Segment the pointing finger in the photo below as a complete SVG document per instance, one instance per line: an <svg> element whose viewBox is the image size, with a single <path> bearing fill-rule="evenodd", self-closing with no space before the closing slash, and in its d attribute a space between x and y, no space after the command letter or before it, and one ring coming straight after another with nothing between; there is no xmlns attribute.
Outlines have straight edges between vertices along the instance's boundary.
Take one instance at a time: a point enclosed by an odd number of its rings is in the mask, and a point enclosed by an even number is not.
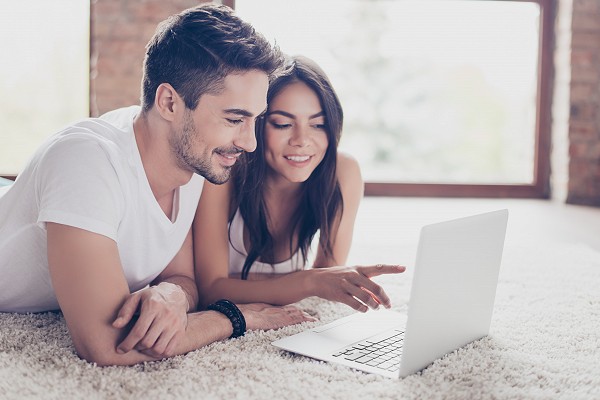
<svg viewBox="0 0 600 400"><path fill-rule="evenodd" d="M362 266L356 268L358 272L369 278L385 274L390 274L401 273L405 271L407 267L403 266L397 265L378 264L371 266Z"/></svg>

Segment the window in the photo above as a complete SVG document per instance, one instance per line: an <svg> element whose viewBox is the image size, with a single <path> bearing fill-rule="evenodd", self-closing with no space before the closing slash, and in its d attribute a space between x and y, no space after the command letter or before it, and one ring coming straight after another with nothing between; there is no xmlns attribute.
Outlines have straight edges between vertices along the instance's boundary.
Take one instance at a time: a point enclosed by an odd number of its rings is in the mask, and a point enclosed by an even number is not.
<svg viewBox="0 0 600 400"><path fill-rule="evenodd" d="M290 54L303 54L314 59L325 69L341 99L345 112L344 131L339 149L348 151L360 161L369 194L546 197L549 176L548 136L548 78L549 58L548 31L551 25L549 1L373 0L235 0L236 12Z"/></svg>
<svg viewBox="0 0 600 400"><path fill-rule="evenodd" d="M3 53L0 63L0 107L2 111L0 115L0 175L13 176L17 174L42 141L68 123L88 116L89 110L89 2L78 0L21 0L4 7L4 11L0 15L0 47Z"/></svg>

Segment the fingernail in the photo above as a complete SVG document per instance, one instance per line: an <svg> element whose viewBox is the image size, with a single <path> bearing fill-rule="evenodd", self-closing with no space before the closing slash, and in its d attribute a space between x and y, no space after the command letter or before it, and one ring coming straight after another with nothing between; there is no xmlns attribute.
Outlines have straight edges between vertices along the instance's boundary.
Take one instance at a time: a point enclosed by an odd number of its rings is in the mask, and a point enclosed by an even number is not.
<svg viewBox="0 0 600 400"><path fill-rule="evenodd" d="M119 348L117 348L117 353L122 354L126 353L125 352L123 349Z"/></svg>

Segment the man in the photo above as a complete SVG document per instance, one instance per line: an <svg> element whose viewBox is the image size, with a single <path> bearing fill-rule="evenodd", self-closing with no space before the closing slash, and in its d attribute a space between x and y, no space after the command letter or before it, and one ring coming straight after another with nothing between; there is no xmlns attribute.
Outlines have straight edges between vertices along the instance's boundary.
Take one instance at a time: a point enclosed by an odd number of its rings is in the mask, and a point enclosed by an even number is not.
<svg viewBox="0 0 600 400"><path fill-rule="evenodd" d="M279 308L251 305L237 307L227 301L217 304L209 311L194 313L198 298L193 272L192 238L190 228L203 184L202 176L216 184L226 182L239 154L256 148L254 121L265 109L269 77L279 65L280 56L261 35L223 6L203 5L171 17L160 25L147 47L142 86L142 107L131 107L110 112L99 118L79 122L54 135L39 149L13 185L0 199L0 312L33 312L60 309L63 313L78 354L87 360L103 365L127 365L184 353L229 336L242 334L245 329L270 329L311 319L296 308Z"/></svg>

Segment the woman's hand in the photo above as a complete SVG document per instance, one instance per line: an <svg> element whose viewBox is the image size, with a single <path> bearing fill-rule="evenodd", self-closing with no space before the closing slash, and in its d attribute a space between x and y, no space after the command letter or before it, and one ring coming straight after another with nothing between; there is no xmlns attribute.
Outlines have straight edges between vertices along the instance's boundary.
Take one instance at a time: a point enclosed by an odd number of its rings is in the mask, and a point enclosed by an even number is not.
<svg viewBox="0 0 600 400"><path fill-rule="evenodd" d="M268 305L263 303L253 303L249 304L236 304L244 316L247 330L262 330L277 329L285 326L292 325L307 321L311 322L316 321L316 319L298 308L290 305L281 307Z"/></svg>
<svg viewBox="0 0 600 400"><path fill-rule="evenodd" d="M117 347L117 352L126 353L134 349L153 357L166 357L170 356L178 340L184 336L187 325L187 312L189 308L187 297L182 289L177 285L167 282L162 282L158 285L146 288L131 294L120 309L118 316L113 323L114 328L123 328L133 320L135 314L139 309L139 317L127 336Z"/></svg>
<svg viewBox="0 0 600 400"><path fill-rule="evenodd" d="M366 312L369 308L376 309L381 305L387 308L391 307L390 299L382 288L369 278L384 274L390 274L401 273L405 271L405 267L397 265L385 265L379 264L371 266L343 267L345 266L318 268L308 271L310 290L316 295L322 298L343 303L361 312Z"/></svg>

